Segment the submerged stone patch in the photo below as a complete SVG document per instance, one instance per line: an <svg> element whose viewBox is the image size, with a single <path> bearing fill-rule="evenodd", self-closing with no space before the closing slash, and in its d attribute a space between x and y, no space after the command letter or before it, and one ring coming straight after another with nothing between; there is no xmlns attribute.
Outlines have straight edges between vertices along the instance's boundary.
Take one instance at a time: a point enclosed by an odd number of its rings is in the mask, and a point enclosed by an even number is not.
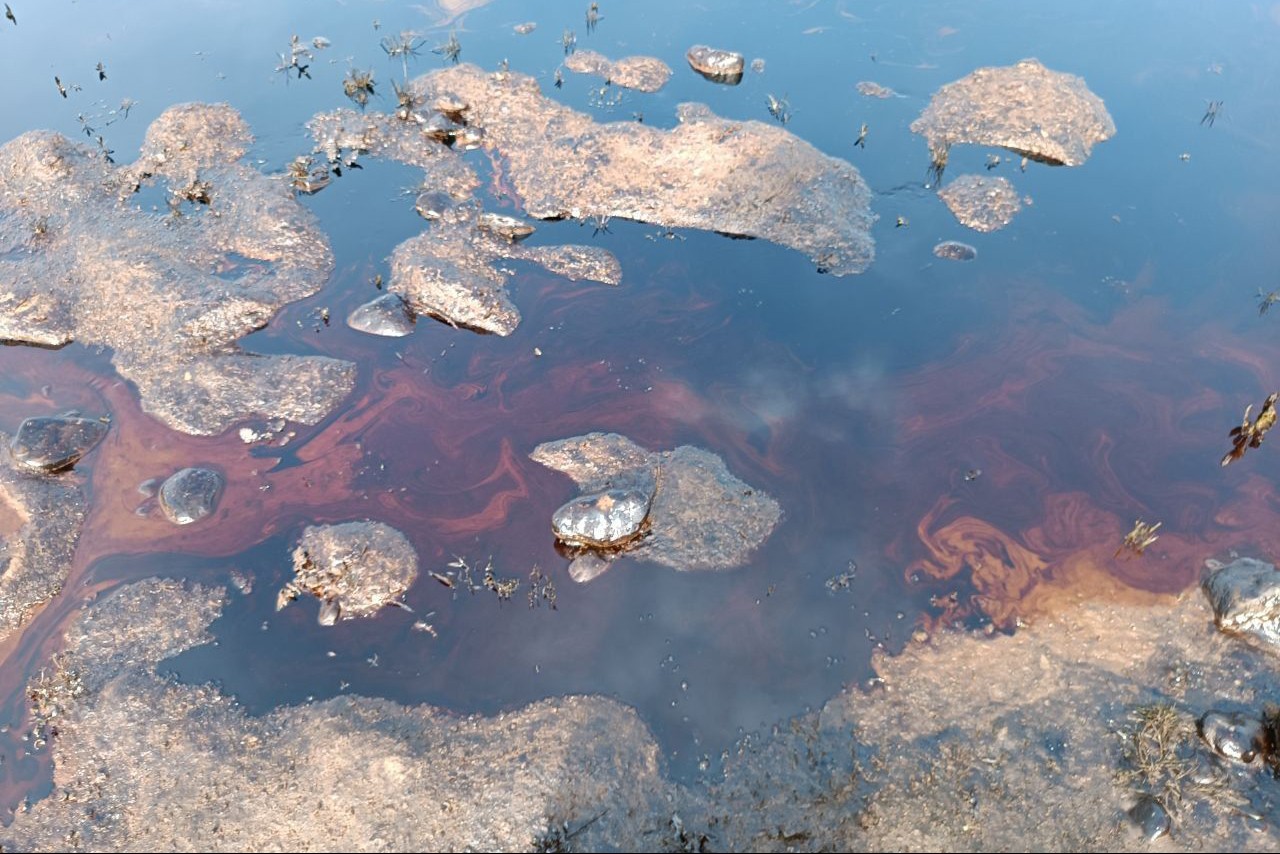
<svg viewBox="0 0 1280 854"><path fill-rule="evenodd" d="M10 443L11 459L20 467L39 473L54 473L69 469L101 441L108 431L108 425L103 421L71 415L26 418L22 423Z"/></svg>
<svg viewBox="0 0 1280 854"><path fill-rule="evenodd" d="M9 511L6 515L16 518L17 530L11 533L0 531L0 641L25 624L35 610L60 592L69 572L87 509L84 491L74 476L38 475L14 460L7 437L0 433L0 503Z"/></svg>
<svg viewBox="0 0 1280 854"><path fill-rule="evenodd" d="M650 93L659 91L671 77L672 71L663 61L652 57L633 56L614 61L592 50L577 50L565 58L564 64L570 71L600 77L610 84L643 92Z"/></svg>
<svg viewBox="0 0 1280 854"><path fill-rule="evenodd" d="M1021 209L1022 202L1012 183L1005 178L965 174L957 177L937 193L962 225L984 233L991 232L1005 227Z"/></svg>
<svg viewBox="0 0 1280 854"><path fill-rule="evenodd" d="M970 245L959 241L944 241L934 246L932 251L935 256L942 259L962 262L974 260L977 256L977 249Z"/></svg>
<svg viewBox="0 0 1280 854"><path fill-rule="evenodd" d="M925 136L935 163L945 163L948 149L957 142L1004 147L1037 161L1058 165L1080 166L1087 159L1094 144L1111 138L1117 129L1102 100L1089 90L1081 77L1048 69L1035 59L1025 59L1012 66L979 68L966 77L939 88L922 114L911 124L911 130Z"/></svg>
<svg viewBox="0 0 1280 854"><path fill-rule="evenodd" d="M414 319L404 300L399 294L386 293L359 306L351 312L347 319L348 326L358 331L385 337L402 337L414 332Z"/></svg>
<svg viewBox="0 0 1280 854"><path fill-rule="evenodd" d="M734 477L716 454L691 446L681 446L669 452L649 452L619 434L595 433L540 445L529 456L535 461L569 475L587 494L563 506L553 517L553 530L564 543L587 550L576 556L569 573L580 582L605 572L608 562L620 554L665 565L680 571L721 570L741 565L770 534L782 515L774 499Z"/></svg>
<svg viewBox="0 0 1280 854"><path fill-rule="evenodd" d="M318 621L323 625L333 625L337 620L370 616L386 605L394 603L412 584L418 573L417 553L403 534L388 525L365 520L332 525L310 526L305 529L292 555L295 578L279 592L276 609L281 609L302 593L309 593L322 601Z"/></svg>
<svg viewBox="0 0 1280 854"><path fill-rule="evenodd" d="M224 478L220 473L211 469L191 467L179 470L164 481L159 488L159 505L165 517L171 522L178 525L192 524L209 515L216 509L224 486Z"/></svg>
<svg viewBox="0 0 1280 854"><path fill-rule="evenodd" d="M143 408L173 428L199 435L219 433L237 420L255 416L286 418L311 424L332 410L354 385L354 365L318 356L251 355L237 350L236 339L267 324L277 308L315 293L325 283L333 264L328 242L286 182L266 176L242 161L252 136L237 112L226 105L187 104L166 109L149 127L137 162L117 167L98 151L50 132L32 131L0 147L0 341L53 346L73 341L110 347L117 371L138 386ZM168 214L141 210L131 196L141 185L166 184L171 200Z"/></svg>

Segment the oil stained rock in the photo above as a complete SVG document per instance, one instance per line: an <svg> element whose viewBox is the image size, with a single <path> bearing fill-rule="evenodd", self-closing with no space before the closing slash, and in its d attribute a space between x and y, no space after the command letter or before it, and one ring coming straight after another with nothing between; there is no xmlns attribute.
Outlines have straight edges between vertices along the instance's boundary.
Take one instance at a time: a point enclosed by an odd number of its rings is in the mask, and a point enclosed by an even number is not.
<svg viewBox="0 0 1280 854"><path fill-rule="evenodd" d="M944 161L951 144L966 143L1004 147L1037 161L1058 165L1078 166L1087 160L1093 145L1114 136L1115 126L1101 99L1091 92L1080 77L1047 69L1035 59L1025 59L1012 66L979 68L968 76L939 88L922 114L911 124L911 130L925 136L935 162Z"/></svg>
<svg viewBox="0 0 1280 854"><path fill-rule="evenodd" d="M654 493L630 489L611 489L592 495L581 496L563 505L552 515L552 530L558 539L571 546L601 549L614 549L622 547L641 536L645 528Z"/></svg>
<svg viewBox="0 0 1280 854"><path fill-rule="evenodd" d="M702 76L711 81L735 86L741 81L744 70L744 58L742 54L725 50L717 49L704 45L695 45L686 52L686 57L691 67Z"/></svg>
<svg viewBox="0 0 1280 854"><path fill-rule="evenodd" d="M83 490L73 476L49 477L36 475L13 459L7 437L0 433L0 505L19 521L19 528L9 536L0 530L0 642L22 626L37 607L51 599L60 591L69 571L86 512L86 500Z"/></svg>
<svg viewBox="0 0 1280 854"><path fill-rule="evenodd" d="M224 485L224 478L218 471L202 468L185 468L168 477L159 487L159 504L163 513L168 520L177 525L186 525L196 522L214 512L218 504Z"/></svg>
<svg viewBox="0 0 1280 854"><path fill-rule="evenodd" d="M634 56L612 61L603 55L591 50L577 50L565 58L564 66L575 73L596 75L613 85L648 93L658 92L671 77L672 71L663 61L652 57Z"/></svg>
<svg viewBox="0 0 1280 854"><path fill-rule="evenodd" d="M1129 811L1130 818L1136 824L1145 840L1149 842L1153 842L1169 833L1171 825L1171 817L1163 805L1157 799L1145 794Z"/></svg>
<svg viewBox="0 0 1280 854"><path fill-rule="evenodd" d="M332 625L338 618L347 619L369 616L395 600L411 586L418 572L416 551L402 533L382 523L367 521L356 521L339 524L307 527L293 553L294 579L280 591L276 608L282 608L301 593L310 593L322 601L319 620L323 625Z"/></svg>
<svg viewBox="0 0 1280 854"><path fill-rule="evenodd" d="M782 128L755 121L729 121L712 115L705 106L685 104L678 110L679 125L668 131L633 121L602 123L542 95L534 78L513 72L488 75L475 66L463 64L423 75L409 84L415 98L426 104L447 98L468 104L465 117L468 128L483 130L483 145L503 157L504 178L523 200L527 213L535 218L601 220L616 217L676 228L699 228L737 236L760 237L805 253L824 270L838 276L864 271L873 258L871 192L854 166L824 154Z"/></svg>
<svg viewBox="0 0 1280 854"><path fill-rule="evenodd" d="M118 373L137 384L143 408L173 428L196 434L219 433L237 420L259 415L314 423L335 407L354 385L354 365L324 357L254 356L237 351L236 339L267 324L277 308L315 293L325 282L333 265L328 242L286 182L265 175L241 161L252 139L240 115L228 106L191 104L169 108L149 126L138 161L129 166L114 166L97 150L49 132L32 131L0 147L0 341L56 346L72 340L109 347ZM172 200L169 214L144 211L131 198L138 186L157 182L167 185Z"/></svg>
<svg viewBox="0 0 1280 854"><path fill-rule="evenodd" d="M967 174L959 176L938 192L939 197L943 200L960 223L979 232L991 232L1005 227L1021 209L1022 203L1012 183L1002 177L992 177Z"/></svg>
<svg viewBox="0 0 1280 854"><path fill-rule="evenodd" d="M1214 561L1209 563L1210 572L1203 581L1203 588L1213 609L1216 623L1221 631L1250 638L1261 643L1275 652L1280 653L1280 572L1274 565L1248 557L1241 557L1226 565Z"/></svg>
<svg viewBox="0 0 1280 854"><path fill-rule="evenodd" d="M386 293L367 302L353 310L347 319L348 326L358 331L385 337L402 337L414 332L414 319L403 298L396 293Z"/></svg>
<svg viewBox="0 0 1280 854"><path fill-rule="evenodd" d="M102 440L108 430L107 424L99 420L69 415L49 417L32 417L23 421L10 444L10 450L14 463L22 468L39 473L55 473L69 469Z"/></svg>
<svg viewBox="0 0 1280 854"><path fill-rule="evenodd" d="M960 261L971 261L977 257L977 250L973 246L957 241L946 241L936 244L932 251L936 257L947 260Z"/></svg>
<svg viewBox="0 0 1280 854"><path fill-rule="evenodd" d="M569 530L568 545L595 547L577 558L569 571L576 581L595 577L608 568L600 564L620 554L665 565L681 571L722 570L741 565L769 535L781 517L781 510L773 499L732 476L717 455L691 446L681 446L669 452L649 452L619 434L596 433L539 445L530 456L534 461L568 474L588 495L559 509L552 525L559 536L562 523L570 518L583 526ZM609 520L617 531L631 531L605 549L581 535L588 522L593 532L602 529ZM621 508L629 525L606 515ZM653 496L645 518L639 514L647 495Z"/></svg>
<svg viewBox="0 0 1280 854"><path fill-rule="evenodd" d="M1233 761L1248 764L1260 755L1265 756L1271 751L1266 728L1261 720L1248 714L1211 711L1204 714L1197 723L1197 729L1202 739L1218 755Z"/></svg>
<svg viewBox="0 0 1280 854"><path fill-rule="evenodd" d="M680 789L661 778L658 746L635 711L608 698L579 696L543 700L493 717L465 716L427 705L406 706L384 699L348 695L253 715L213 685L188 685L156 672L159 662L211 639L207 629L226 602L223 591L152 579L121 587L96 601L72 622L51 684L81 688L57 691L47 700L58 707L58 737L51 742L56 790L0 829L4 850L44 851L87 850L316 851L535 851L556 817L580 824L600 815L576 840L584 850L647 850L647 833Z"/></svg>

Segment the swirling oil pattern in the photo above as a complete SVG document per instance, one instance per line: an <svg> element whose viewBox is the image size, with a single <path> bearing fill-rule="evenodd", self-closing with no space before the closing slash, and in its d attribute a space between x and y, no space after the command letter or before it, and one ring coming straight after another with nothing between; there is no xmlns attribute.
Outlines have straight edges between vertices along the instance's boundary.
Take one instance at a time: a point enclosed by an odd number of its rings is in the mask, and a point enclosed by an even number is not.
<svg viewBox="0 0 1280 854"><path fill-rule="evenodd" d="M252 712L347 692L489 714L557 694L604 693L637 707L678 776L710 770L737 739L822 704L843 686L867 681L874 649L899 650L917 627L1009 630L1087 598L1157 600L1193 587L1205 558L1237 551L1272 560L1280 547L1280 455L1267 442L1224 470L1227 431L1280 384L1280 339L1252 293L1274 269L1275 188L1239 165L1273 152L1275 110L1238 111L1198 135L1194 157L1159 160L1142 144L1144 120L1178 150L1186 103L1221 95L1207 57L1171 68L1144 28L1123 30L1135 56L1073 66L1104 97L1120 131L1074 171L1006 160L997 168L1035 202L998 234L967 234L922 182L929 155L907 127L931 91L992 58L992 46L1046 31L1036 12L987 22L965 9L940 30L935 6L894 5L859 23L873 60L822 34L850 24L826 4L786 13L687 12L769 57L766 76L729 88L677 73L661 93L602 105L596 83L553 88L547 40L511 41L509 2L468 11L465 58L492 70L505 60L598 121L674 122L675 103L700 100L731 119L769 121L764 94L790 93L789 131L859 167L876 192L876 260L865 274L834 280L799 254L770 244L632 223L539 222L527 245L597 244L618 256L624 275L619 287L573 282L515 260L507 288L523 319L509 337L483 336L419 317L414 334L393 341L350 331L340 320L379 292L394 246L428 227L412 206L420 171L364 158L306 203L333 244L336 272L319 294L285 308L242 344L249 352L317 354L356 363L358 382L339 410L311 427L251 422L214 437L176 433L143 412L136 390L112 370L110 353L72 344L60 350L0 347L0 431L11 434L24 417L74 411L112 421L106 439L65 475L84 484L90 507L64 589L0 647L0 808L50 792L49 751L32 743L26 686L54 662L70 618L84 602L126 582L159 574L229 587L232 596L208 643L171 660L168 670L185 683L215 682ZM621 557L589 584L574 584L549 529L552 512L578 492L570 479L528 459L536 445L594 431L615 432L654 452L691 444L721 457L730 473L777 499L783 520L743 567L720 573L679 572ZM275 612L275 594L291 576L290 554L305 526L372 518L406 534L423 570L399 609L319 627L313 601ZM232 79L261 142L252 155L276 173L307 147L298 128L341 96L297 78L266 91ZM215 513L188 526L169 524L146 487L189 465L217 469L227 483ZM829 63L851 82L874 76L905 97L876 100L866 148L850 154L853 114L835 105L814 63ZM613 4L598 37L607 56L649 49L637 9ZM483 178L485 209L523 213L495 158L475 151L468 162ZM229 98L202 57L177 56L166 38L158 52L196 77L182 100ZM510 600L432 579L461 564L519 584ZM981 251L968 265L936 261L930 248L958 235ZM1231 19L1247 55L1274 57L1262 28ZM1163 525L1141 556L1120 547L1135 519ZM762 40L751 21L784 19L795 34ZM527 596L534 568L554 582L556 600ZM955 148L953 169L981 170L986 152ZM23 513L0 500L0 535L20 529ZM334 33L356 31L345 5L325 13ZM1228 109L1267 94L1247 80L1228 99ZM109 140L125 152L141 133L122 122ZM75 117L49 113L46 124L79 135ZM176 96L150 89L154 116ZM1169 95L1150 81L1173 78L1183 87ZM1165 24L1203 33L1213 28L1191 20ZM361 56L385 60L371 34ZM1082 16L1080 43L1091 43L1093 20ZM684 69L683 44L664 59Z"/></svg>

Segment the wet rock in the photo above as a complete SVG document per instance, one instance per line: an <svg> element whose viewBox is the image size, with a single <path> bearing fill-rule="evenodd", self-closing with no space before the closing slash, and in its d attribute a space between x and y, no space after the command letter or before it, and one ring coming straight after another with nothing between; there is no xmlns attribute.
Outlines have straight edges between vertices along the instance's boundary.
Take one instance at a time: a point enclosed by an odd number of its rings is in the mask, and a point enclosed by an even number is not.
<svg viewBox="0 0 1280 854"><path fill-rule="evenodd" d="M298 545L293 552L294 579L279 592L276 609L282 608L303 592L310 593L321 600L320 621L322 625L332 625L338 618L349 619L372 615L381 608L396 601L412 584L418 573L416 552L403 534L387 525L369 521L358 521L332 525L310 526L305 529Z"/></svg>
<svg viewBox="0 0 1280 854"><path fill-rule="evenodd" d="M957 177L937 193L960 223L979 232L991 232L1007 226L1022 207L1021 199L1010 181L1002 177L994 177L966 174Z"/></svg>
<svg viewBox="0 0 1280 854"><path fill-rule="evenodd" d="M1220 756L1233 761L1249 764L1260 755L1266 756L1270 749L1266 727L1260 719L1244 713L1233 713L1217 711L1208 711L1197 721L1197 729L1204 742Z"/></svg>
<svg viewBox="0 0 1280 854"><path fill-rule="evenodd" d="M1139 829L1144 839L1149 842L1153 842L1169 833L1171 826L1171 818L1168 812L1160 802L1152 797L1143 795L1138 801L1128 812L1129 817Z"/></svg>
<svg viewBox="0 0 1280 854"><path fill-rule="evenodd" d="M857 91L864 96L885 99L896 97L901 97L892 89L871 81L861 81L856 84Z"/></svg>
<svg viewBox="0 0 1280 854"><path fill-rule="evenodd" d="M533 226L517 218L486 212L480 214L477 220L477 227L483 231L512 243L519 241L533 234L535 230Z"/></svg>
<svg viewBox="0 0 1280 854"><path fill-rule="evenodd" d="M641 536L645 527L653 497L652 493L629 489L612 489L599 493L575 498L558 509L552 516L553 532L559 540L572 546L606 549L622 547Z"/></svg>
<svg viewBox="0 0 1280 854"><path fill-rule="evenodd" d="M1280 652L1280 572L1274 565L1243 556L1226 565L1215 562L1210 563L1210 571L1202 585L1214 613L1216 624L1221 631L1246 637L1260 642L1274 651Z"/></svg>
<svg viewBox="0 0 1280 854"><path fill-rule="evenodd" d="M396 293L386 293L365 303L353 310L347 319L347 325L355 330L384 337L402 337L414 332L414 319L403 298Z"/></svg>
<svg viewBox="0 0 1280 854"><path fill-rule="evenodd" d="M686 52L686 57L691 67L705 78L714 82L736 85L741 81L744 69L744 57L740 53L717 49L704 45L695 45Z"/></svg>
<svg viewBox="0 0 1280 854"><path fill-rule="evenodd" d="M130 165L112 165L95 149L53 133L32 131L0 147L0 336L6 341L54 346L72 340L111 348L113 363L121 375L137 385L144 409L170 426L189 433L214 434L243 418L280 416L313 424L333 409L354 385L354 365L321 357L247 355L236 350L236 339L266 325L279 307L315 293L327 280L333 264L328 242L287 182L263 174L241 160L253 139L239 114L225 105L188 104L167 109L148 128L138 160ZM140 185L167 184L172 199L170 212L161 215L140 209L131 196Z"/></svg>
<svg viewBox="0 0 1280 854"><path fill-rule="evenodd" d="M10 443L10 452L16 465L27 470L44 473L55 473L69 469L104 438L108 430L107 424L99 420L66 415L49 417L34 417L24 420Z"/></svg>
<svg viewBox="0 0 1280 854"><path fill-rule="evenodd" d="M633 56L614 61L592 50L576 50L564 59L564 66L575 73L594 75L606 80L609 84L648 93L657 92L666 84L672 73L671 68L657 58L642 56Z"/></svg>
<svg viewBox="0 0 1280 854"><path fill-rule="evenodd" d="M537 26L536 22L523 22L513 26L513 31L517 34L522 35L526 35L534 32Z"/></svg>
<svg viewBox="0 0 1280 854"><path fill-rule="evenodd" d="M1115 126L1103 103L1078 76L1049 70L1035 59L1025 59L1012 66L979 68L963 79L947 84L937 91L920 117L912 123L911 130L926 137L934 162L944 161L951 144L968 143L1005 147L1034 160L1057 165L1080 165L1087 159L1094 144L1108 139L1115 134Z"/></svg>
<svg viewBox="0 0 1280 854"><path fill-rule="evenodd" d="M7 436L0 434L0 512L0 516L11 515L17 523L15 532L0 530L0 642L24 625L36 609L51 599L60 591L70 569L87 508L83 490L73 477L50 478L36 475L13 458Z"/></svg>
<svg viewBox="0 0 1280 854"><path fill-rule="evenodd" d="M178 526L191 524L211 514L217 507L224 485L224 478L219 472L204 468L184 468L165 480L159 490L159 504L165 517Z"/></svg>
<svg viewBox="0 0 1280 854"><path fill-rule="evenodd" d="M700 228L732 235L764 238L805 253L824 270L839 276L863 271L872 261L870 190L852 165L825 155L781 127L754 121L728 121L712 115L704 105L681 105L677 127L668 131L635 121L602 123L542 95L534 78L512 72L493 76L465 63L419 77L410 84L415 96L428 103L447 94L469 104L466 126L484 130L484 147L503 156L504 175L534 218L606 221L613 216L675 228Z"/></svg>
<svg viewBox="0 0 1280 854"><path fill-rule="evenodd" d="M574 830L598 813L600 818L572 839L585 850L644 850L654 819L681 790L661 778L659 747L635 711L609 698L580 696L548 699L494 716L463 715L427 705L407 706L384 699L344 695L326 701L281 707L253 716L213 684L189 685L155 671L163 660L211 640L208 627L227 603L224 591L153 579L118 587L73 617L44 699L55 714L59 736L50 743L56 790L0 829L4 850L64 851L73 846L92 850L497 851L544 850L553 824L566 819Z"/></svg>
<svg viewBox="0 0 1280 854"><path fill-rule="evenodd" d="M977 250L973 246L957 241L944 241L934 246L932 251L935 256L942 259L957 261L971 261L977 257Z"/></svg>
<svg viewBox="0 0 1280 854"><path fill-rule="evenodd" d="M577 580L596 577L607 568L607 562L620 554L685 571L728 569L745 563L753 551L769 536L782 514L774 499L732 476L717 455L691 446L681 446L669 452L649 452L619 434L593 434L539 445L530 456L535 461L568 474L588 495L561 507L552 523L558 534L562 523L573 521L567 544L591 548L596 553L580 565L576 559L570 573ZM592 538L597 531L620 531L620 541L609 542L607 537ZM651 494L651 502L646 508L644 499Z"/></svg>

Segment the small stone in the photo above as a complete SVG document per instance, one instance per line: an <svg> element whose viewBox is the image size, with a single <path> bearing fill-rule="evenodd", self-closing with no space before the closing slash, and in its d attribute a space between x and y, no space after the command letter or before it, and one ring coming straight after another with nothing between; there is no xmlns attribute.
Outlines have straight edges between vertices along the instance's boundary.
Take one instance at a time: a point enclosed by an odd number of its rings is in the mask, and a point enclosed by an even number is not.
<svg viewBox="0 0 1280 854"><path fill-rule="evenodd" d="M977 257L977 250L973 246L957 241L945 241L936 245L932 251L936 257L948 260L961 261L971 261Z"/></svg>
<svg viewBox="0 0 1280 854"><path fill-rule="evenodd" d="M557 538L571 546L608 549L621 547L641 535L652 503L653 494L629 489L613 489L591 495L581 496L565 504L552 515L552 528Z"/></svg>
<svg viewBox="0 0 1280 854"><path fill-rule="evenodd" d="M310 526L305 529L292 555L295 578L279 592L276 609L282 608L300 593L310 593L322 601L318 619L322 625L331 625L338 620L370 616L408 590L418 574L417 553L404 534L385 524L369 521L356 521L333 525Z"/></svg>
<svg viewBox="0 0 1280 854"><path fill-rule="evenodd" d="M166 479L159 489L159 501L163 514L175 525L186 525L196 522L212 513L216 509L225 483L222 475L215 470L200 468L184 468Z"/></svg>
<svg viewBox="0 0 1280 854"><path fill-rule="evenodd" d="M1171 822L1169 813L1159 801L1148 795L1144 795L1139 800L1128 812L1130 818L1138 826L1141 831L1143 838L1149 842L1153 842L1169 833Z"/></svg>
<svg viewBox="0 0 1280 854"><path fill-rule="evenodd" d="M354 309L347 319L347 325L353 329L369 334L387 337L401 337L411 334L414 330L414 319L406 303L400 295L393 293L386 293Z"/></svg>
<svg viewBox="0 0 1280 854"><path fill-rule="evenodd" d="M708 80L735 86L741 81L745 65L743 54L717 49L704 45L696 45L688 49L686 56L691 67Z"/></svg>
<svg viewBox="0 0 1280 854"><path fill-rule="evenodd" d="M1266 728L1261 720L1248 714L1208 711L1196 724L1202 739L1219 755L1233 761L1249 764L1260 754L1266 755L1269 749Z"/></svg>
<svg viewBox="0 0 1280 854"><path fill-rule="evenodd" d="M10 444L12 458L20 467L45 473L60 472L71 468L107 434L108 426L100 420L69 416L35 417L24 420Z"/></svg>
<svg viewBox="0 0 1280 854"><path fill-rule="evenodd" d="M517 34L522 35L526 35L534 32L537 26L536 22L523 22L513 26L513 31Z"/></svg>
<svg viewBox="0 0 1280 854"><path fill-rule="evenodd" d="M1276 650L1280 650L1280 571L1272 564L1242 556L1226 566L1219 565L1204 579L1203 588L1213 609L1217 626L1221 631L1255 639Z"/></svg>
<svg viewBox="0 0 1280 854"><path fill-rule="evenodd" d="M477 226L483 231L512 243L520 241L533 234L535 230L533 226L518 218L487 212L479 215L477 219Z"/></svg>

